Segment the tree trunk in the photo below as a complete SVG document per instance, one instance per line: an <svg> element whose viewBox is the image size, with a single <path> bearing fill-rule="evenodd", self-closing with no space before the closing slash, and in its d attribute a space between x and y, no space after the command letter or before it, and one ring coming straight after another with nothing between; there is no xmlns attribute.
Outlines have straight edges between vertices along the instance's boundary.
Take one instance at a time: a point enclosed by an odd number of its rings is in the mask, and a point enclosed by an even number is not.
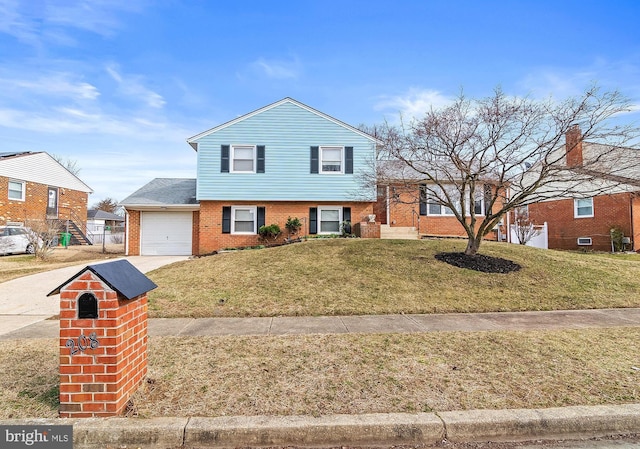
<svg viewBox="0 0 640 449"><path fill-rule="evenodd" d="M465 255L476 255L480 246L482 239L481 237L475 236L473 237L469 237L467 246L465 250Z"/></svg>

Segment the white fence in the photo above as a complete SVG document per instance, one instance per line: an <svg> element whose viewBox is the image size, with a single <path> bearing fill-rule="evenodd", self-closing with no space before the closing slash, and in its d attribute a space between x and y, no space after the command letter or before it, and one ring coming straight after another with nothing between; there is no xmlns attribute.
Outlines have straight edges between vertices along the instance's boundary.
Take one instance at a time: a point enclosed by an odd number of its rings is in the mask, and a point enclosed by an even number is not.
<svg viewBox="0 0 640 449"><path fill-rule="evenodd" d="M533 225L534 234L532 238L525 244L528 246L545 249L548 249L548 226L546 221L543 225ZM519 242L516 225L512 224L510 227L510 242L512 243L519 244Z"/></svg>
<svg viewBox="0 0 640 449"><path fill-rule="evenodd" d="M107 244L119 244L124 242L124 232L119 232L105 231L100 233L94 232L89 231L87 238L88 237L94 245L103 243L103 241Z"/></svg>

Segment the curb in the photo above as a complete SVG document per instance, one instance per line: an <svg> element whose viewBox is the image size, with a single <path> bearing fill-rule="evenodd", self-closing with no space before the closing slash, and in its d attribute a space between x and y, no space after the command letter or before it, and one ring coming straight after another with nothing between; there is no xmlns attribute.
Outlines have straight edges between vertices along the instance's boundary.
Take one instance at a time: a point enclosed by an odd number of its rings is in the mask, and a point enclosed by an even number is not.
<svg viewBox="0 0 640 449"><path fill-rule="evenodd" d="M2 420L1 425L51 425L74 424L74 449L121 448L177 448L181 446L190 446L218 448L235 447L298 446L331 446L437 444L445 440L452 442L517 441L600 437L617 434L640 433L640 403L616 406L580 406L544 409L480 410L409 414L403 413L351 415L332 415L319 417L299 416L270 416L198 418L155 418L151 419L111 418Z"/></svg>

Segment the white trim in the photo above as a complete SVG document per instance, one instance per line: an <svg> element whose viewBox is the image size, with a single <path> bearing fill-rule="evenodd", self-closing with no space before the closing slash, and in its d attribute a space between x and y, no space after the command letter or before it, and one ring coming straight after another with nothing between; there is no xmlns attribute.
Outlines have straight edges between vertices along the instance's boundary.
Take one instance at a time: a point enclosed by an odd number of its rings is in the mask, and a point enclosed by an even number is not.
<svg viewBox="0 0 640 449"><path fill-rule="evenodd" d="M26 182L21 180L9 179L7 187L7 197L9 201L19 201L24 202L26 197ZM9 196L12 191L8 185L12 183L21 184L21 198L12 198Z"/></svg>
<svg viewBox="0 0 640 449"><path fill-rule="evenodd" d="M257 146L250 144L231 144L229 154L229 173L256 173L257 157ZM234 156L236 148L240 149L241 148L247 149L250 148L252 149L252 170L234 170L234 162L235 158ZM245 158L241 160L246 160Z"/></svg>
<svg viewBox="0 0 640 449"><path fill-rule="evenodd" d="M230 233L237 235L253 235L257 234L257 206L231 206L231 226ZM249 210L253 217L253 232L239 232L235 231L235 214L236 210Z"/></svg>
<svg viewBox="0 0 640 449"><path fill-rule="evenodd" d="M235 124L276 107L286 103L289 103L297 106L349 130L356 133L377 144L382 144L381 141L358 129L339 120L312 108L289 97L286 98L241 116L237 118L217 126L187 139L187 143L192 144L197 140Z"/></svg>
<svg viewBox="0 0 640 449"><path fill-rule="evenodd" d="M590 218L594 217L594 204L593 197L589 198L578 198L574 199L574 218ZM578 202L580 201L584 201L586 200L590 200L591 202L591 214L587 215L579 215L578 212L579 207L578 206ZM583 208L585 207L587 206L583 206Z"/></svg>
<svg viewBox="0 0 640 449"><path fill-rule="evenodd" d="M324 235L340 234L340 226L343 220L343 206L328 206L317 206L317 234ZM321 232L322 224L322 211L326 211L331 211L338 210L338 230L334 232Z"/></svg>
<svg viewBox="0 0 640 449"><path fill-rule="evenodd" d="M319 163L318 172L319 174L330 175L340 175L345 173L345 147L338 145L320 145L318 148L318 165ZM340 150L340 171L323 171L323 159L322 155L323 153L323 149L329 149Z"/></svg>

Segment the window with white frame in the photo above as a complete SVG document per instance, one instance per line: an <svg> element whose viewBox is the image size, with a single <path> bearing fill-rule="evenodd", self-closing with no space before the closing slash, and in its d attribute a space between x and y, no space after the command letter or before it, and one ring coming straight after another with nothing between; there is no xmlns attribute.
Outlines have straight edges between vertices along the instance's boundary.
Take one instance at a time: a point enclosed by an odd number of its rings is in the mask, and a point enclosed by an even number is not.
<svg viewBox="0 0 640 449"><path fill-rule="evenodd" d="M340 227L342 212L342 208L337 206L329 206L327 207L318 207L319 234L335 234L340 233Z"/></svg>
<svg viewBox="0 0 640 449"><path fill-rule="evenodd" d="M450 216L454 215L454 211L449 207L442 204L438 201L438 197L447 200L444 192L436 196L437 191L443 192L441 188L437 186L430 186L429 189L425 189L427 206L427 215L439 216ZM473 203L473 213L480 216L485 215L485 207L487 194L486 189L479 185L475 193L475 199ZM454 203L456 210L461 211L460 201L455 199L459 198L460 193L455 186L448 186L447 191L449 197ZM465 211L468 215L470 212L470 208L468 202Z"/></svg>
<svg viewBox="0 0 640 449"><path fill-rule="evenodd" d="M320 173L329 173L338 174L343 173L343 159L344 147L340 146L319 146L320 168Z"/></svg>
<svg viewBox="0 0 640 449"><path fill-rule="evenodd" d="M587 198L583 199L574 199L574 218L580 218L593 217L594 215L593 198Z"/></svg>
<svg viewBox="0 0 640 449"><path fill-rule="evenodd" d="M10 200L25 201L25 183L22 181L9 181L8 186L8 197Z"/></svg>
<svg viewBox="0 0 640 449"><path fill-rule="evenodd" d="M257 232L256 226L257 220L257 208L254 206L235 206L231 208L231 234L256 234Z"/></svg>
<svg viewBox="0 0 640 449"><path fill-rule="evenodd" d="M256 164L255 162L256 158L256 145L232 145L230 157L231 159L231 172L238 173L255 173L256 169L255 170Z"/></svg>

